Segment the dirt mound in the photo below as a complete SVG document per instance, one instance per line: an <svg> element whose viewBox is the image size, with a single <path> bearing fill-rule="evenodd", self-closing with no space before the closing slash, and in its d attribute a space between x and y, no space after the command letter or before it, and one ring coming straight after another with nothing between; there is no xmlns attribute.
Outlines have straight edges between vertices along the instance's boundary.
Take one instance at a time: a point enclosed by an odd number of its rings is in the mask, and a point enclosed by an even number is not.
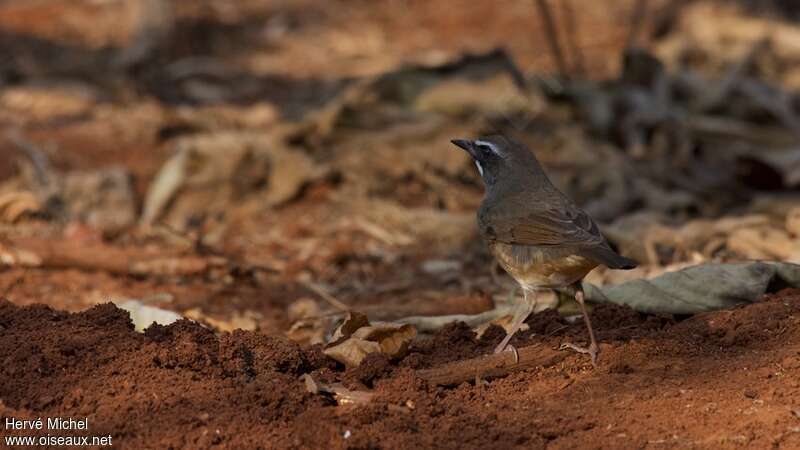
<svg viewBox="0 0 800 450"><path fill-rule="evenodd" d="M400 362L372 355L361 366L347 371L315 348L303 348L283 338L242 331L218 335L187 319L166 327L153 325L143 334L135 333L126 313L107 303L73 315L41 306L19 307L4 301L0 303L0 398L3 417L89 417L89 434L112 434L115 446L126 448L209 448L220 444L230 448L545 448L574 448L592 442L599 447L720 448L746 446L796 448L800 443L800 291L787 290L746 307L696 316L682 321L642 315L616 306L598 306L594 313L603 351L599 369L591 369L585 358L568 352L549 366L516 373L505 378L444 388L430 385L416 376L418 370L490 352L503 333L498 329L489 330L479 341L463 324L448 325L434 337L417 342ZM549 311L530 318L530 330L516 338L517 346L542 345L556 348L562 341L582 339L582 323L568 324ZM352 389L372 389L376 396L368 405L338 407L329 398L309 393L300 378L305 372L324 382L340 381Z"/></svg>

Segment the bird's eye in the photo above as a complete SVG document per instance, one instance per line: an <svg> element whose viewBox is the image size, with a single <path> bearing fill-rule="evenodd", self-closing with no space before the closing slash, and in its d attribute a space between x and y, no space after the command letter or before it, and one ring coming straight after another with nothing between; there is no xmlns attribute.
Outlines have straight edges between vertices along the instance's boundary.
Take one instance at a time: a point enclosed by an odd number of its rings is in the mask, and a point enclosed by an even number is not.
<svg viewBox="0 0 800 450"><path fill-rule="evenodd" d="M495 146L489 143L482 141L475 141L475 145L478 151L484 155L489 156L487 155L493 154L501 157L500 153Z"/></svg>

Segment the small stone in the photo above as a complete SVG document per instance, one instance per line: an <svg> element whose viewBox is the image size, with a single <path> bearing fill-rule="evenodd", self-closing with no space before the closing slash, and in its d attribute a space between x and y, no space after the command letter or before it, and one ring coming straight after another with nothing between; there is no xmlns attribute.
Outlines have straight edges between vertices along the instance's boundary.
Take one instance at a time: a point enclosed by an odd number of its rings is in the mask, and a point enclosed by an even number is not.
<svg viewBox="0 0 800 450"><path fill-rule="evenodd" d="M752 399L754 399L758 397L758 393L756 391L752 390L745 390L743 394L744 394L745 397Z"/></svg>

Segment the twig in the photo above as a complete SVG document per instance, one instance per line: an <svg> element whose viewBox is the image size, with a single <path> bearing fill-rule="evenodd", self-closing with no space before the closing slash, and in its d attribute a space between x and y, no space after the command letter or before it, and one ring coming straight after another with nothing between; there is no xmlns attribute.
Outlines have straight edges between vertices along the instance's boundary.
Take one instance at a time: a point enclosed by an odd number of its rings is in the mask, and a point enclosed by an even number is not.
<svg viewBox="0 0 800 450"><path fill-rule="evenodd" d="M23 271L23 274L18 276L10 283L8 285L3 291L0 295L0 299L7 299L12 290L18 286L22 284L25 276Z"/></svg>
<svg viewBox="0 0 800 450"><path fill-rule="evenodd" d="M463 314L439 316L413 316L404 318L394 321L394 323L414 325L419 332L428 332L437 330L446 325L453 322L463 322L472 327L489 322L500 317L514 313L514 308L511 303L499 304L495 309L472 315L463 315Z"/></svg>
<svg viewBox="0 0 800 450"><path fill-rule="evenodd" d="M436 368L421 370L416 375L434 385L446 386L455 385L474 380L477 376L483 379L502 377L512 373L536 367L551 367L566 358L569 354L542 345L536 344L518 349L519 361L516 362L514 352L505 352L477 357L472 359L450 363Z"/></svg>
<svg viewBox="0 0 800 450"><path fill-rule="evenodd" d="M746 80L740 83L739 88L744 94L749 96L755 103L769 112L791 132L792 132L797 140L800 140L800 121L790 102L791 98L787 93L753 80Z"/></svg>
<svg viewBox="0 0 800 450"><path fill-rule="evenodd" d="M694 1L695 0L673 0L668 2L664 2L665 4L653 12L650 22L652 31L649 35L653 38L663 37L664 36L671 31L682 9Z"/></svg>
<svg viewBox="0 0 800 450"><path fill-rule="evenodd" d="M101 271L119 275L157 275L188 276L205 274L214 267L223 267L229 263L226 259L219 257L207 257L185 256L164 253L158 254L131 248L126 249L102 244L86 244L68 241L50 241L32 238L16 238L13 248L0 248L0 264L19 267L37 267L53 269L74 269L90 271Z"/></svg>
<svg viewBox="0 0 800 450"><path fill-rule="evenodd" d="M365 219L356 218L352 220L351 224L357 229L364 232L371 237L380 241L387 245L398 246L408 245L414 242L413 238L403 233L397 232L392 233L376 224Z"/></svg>
<svg viewBox="0 0 800 450"><path fill-rule="evenodd" d="M575 10L572 0L563 0L564 20L563 20L566 33L566 44L570 53L573 64L573 68L578 76L581 77L586 74L586 68L583 53L579 44L578 30L575 18Z"/></svg>
<svg viewBox="0 0 800 450"><path fill-rule="evenodd" d="M332 384L327 384L314 380L310 374L303 374L301 378L304 382L308 392L314 394L328 394L332 395L339 405L362 405L371 402L375 394L371 392L350 390L338 383Z"/></svg>
<svg viewBox="0 0 800 450"><path fill-rule="evenodd" d="M631 48L635 46L638 40L638 37L643 27L643 23L647 12L647 0L638 0L635 5L631 17L629 33L626 43L626 48Z"/></svg>
<svg viewBox="0 0 800 450"><path fill-rule="evenodd" d="M730 68L725 76L721 81L710 86L710 89L704 91L694 103L691 108L700 112L705 112L714 109L730 96L732 90L741 82L742 78L752 66L757 56L767 49L770 41L768 36L758 40L744 56L734 66Z"/></svg>
<svg viewBox="0 0 800 450"><path fill-rule="evenodd" d="M22 136L16 131L11 131L6 134L9 140L21 150L30 160L34 168L37 180L41 186L48 186L50 183L50 176L51 170L48 157L40 148L33 143Z"/></svg>
<svg viewBox="0 0 800 450"><path fill-rule="evenodd" d="M349 306L342 302L337 299L329 293L321 286L310 281L304 280L300 283L318 295L320 297L334 307L342 311L350 311L351 309Z"/></svg>
<svg viewBox="0 0 800 450"><path fill-rule="evenodd" d="M152 56L164 42L174 27L175 19L171 2L164 0L147 0L139 2L139 14L137 27L129 45L120 52L113 58L112 63L117 67L125 69L143 62Z"/></svg>
<svg viewBox="0 0 800 450"><path fill-rule="evenodd" d="M546 37L551 48L551 52L556 63L560 76L564 79L568 79L569 77L567 64L560 46L559 40L553 17L550 9L547 0L535 0L544 25Z"/></svg>
<svg viewBox="0 0 800 450"><path fill-rule="evenodd" d="M780 127L755 125L749 122L721 116L701 115L690 115L685 122L692 133L705 139L726 140L739 140L773 146L787 146L796 144L795 135Z"/></svg>

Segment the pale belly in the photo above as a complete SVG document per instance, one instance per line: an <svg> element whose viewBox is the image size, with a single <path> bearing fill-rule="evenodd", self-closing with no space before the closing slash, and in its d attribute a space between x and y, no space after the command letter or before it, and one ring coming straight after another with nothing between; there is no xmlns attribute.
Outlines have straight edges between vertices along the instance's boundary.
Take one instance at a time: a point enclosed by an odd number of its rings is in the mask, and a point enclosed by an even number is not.
<svg viewBox="0 0 800 450"><path fill-rule="evenodd" d="M568 286L580 280L599 264L589 259L558 248L524 246L494 243L490 247L499 264L521 285L532 288L551 288Z"/></svg>

